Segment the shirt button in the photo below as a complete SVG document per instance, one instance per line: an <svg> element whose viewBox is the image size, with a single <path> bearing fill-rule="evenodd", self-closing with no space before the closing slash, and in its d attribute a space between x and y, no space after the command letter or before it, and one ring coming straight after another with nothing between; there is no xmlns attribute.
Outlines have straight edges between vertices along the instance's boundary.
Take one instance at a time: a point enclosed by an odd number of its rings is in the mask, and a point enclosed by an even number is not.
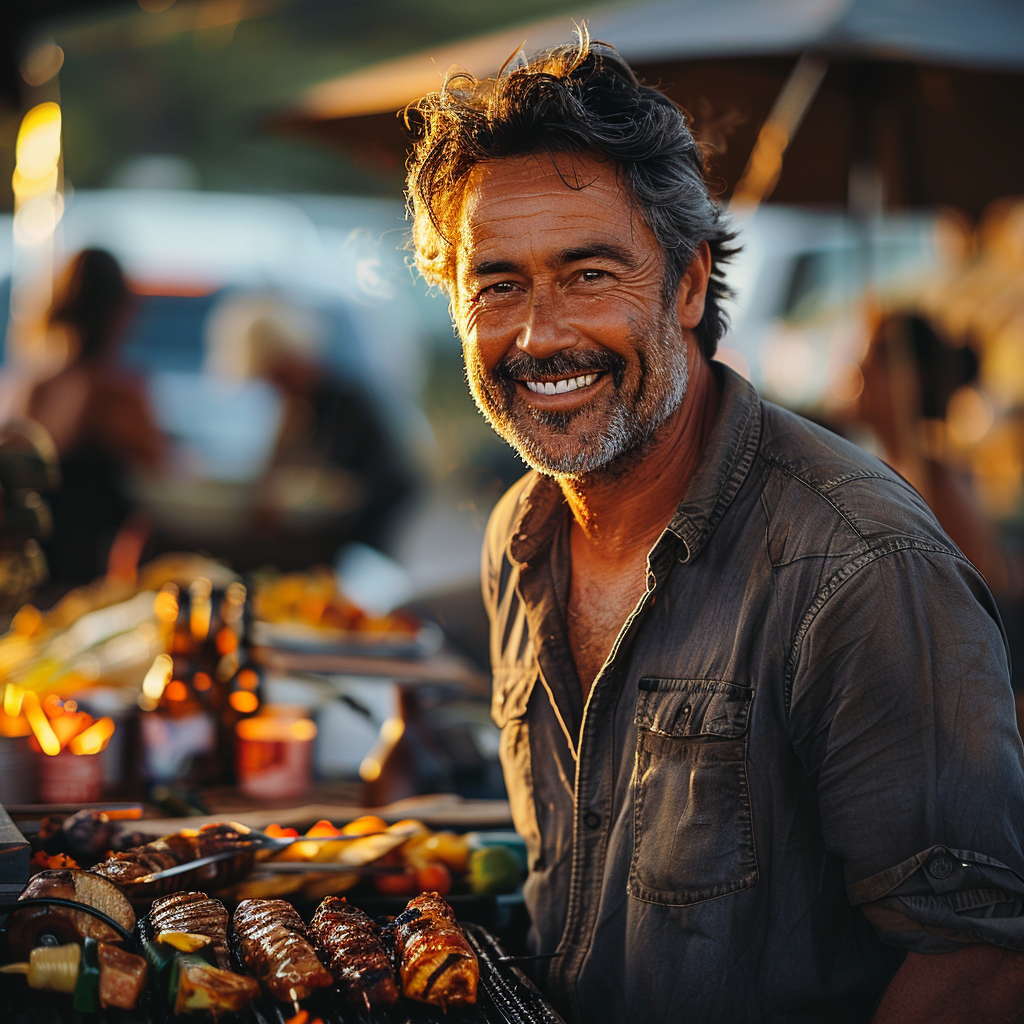
<svg viewBox="0 0 1024 1024"><path fill-rule="evenodd" d="M587 827L591 829L597 829L601 822L601 817L596 811L588 811L584 816L584 822Z"/></svg>
<svg viewBox="0 0 1024 1024"><path fill-rule="evenodd" d="M937 879L945 879L953 872L953 864L950 858L944 854L940 854L932 859L927 868L928 873L933 877Z"/></svg>

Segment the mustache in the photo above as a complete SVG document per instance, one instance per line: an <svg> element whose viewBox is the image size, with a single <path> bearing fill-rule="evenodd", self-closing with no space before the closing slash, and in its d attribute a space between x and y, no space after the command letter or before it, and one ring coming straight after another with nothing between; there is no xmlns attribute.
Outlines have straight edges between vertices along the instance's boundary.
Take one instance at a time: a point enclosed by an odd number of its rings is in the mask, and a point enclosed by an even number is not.
<svg viewBox="0 0 1024 1024"><path fill-rule="evenodd" d="M626 360L617 354L606 351L583 351L565 350L545 359L538 359L524 352L517 352L501 360L492 371L495 379L507 390L513 390L517 381L575 377L597 372L610 372L616 387L620 386L626 370Z"/></svg>

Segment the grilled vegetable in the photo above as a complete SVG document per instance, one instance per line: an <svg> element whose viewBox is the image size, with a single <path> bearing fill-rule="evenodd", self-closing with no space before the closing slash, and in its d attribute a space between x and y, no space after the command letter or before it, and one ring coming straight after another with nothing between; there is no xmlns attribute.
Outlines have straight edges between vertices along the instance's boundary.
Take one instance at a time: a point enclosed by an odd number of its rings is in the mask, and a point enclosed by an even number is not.
<svg viewBox="0 0 1024 1024"><path fill-rule="evenodd" d="M163 931L156 936L157 941L171 946L178 951L186 953L192 953L211 944L212 940L209 936L187 932Z"/></svg>
<svg viewBox="0 0 1024 1024"><path fill-rule="evenodd" d="M7 974L25 974L29 986L34 989L54 991L71 994L75 991L80 967L82 947L74 943L55 947L37 947L31 950L29 962L12 963L0 967L0 972Z"/></svg>
<svg viewBox="0 0 1024 1024"><path fill-rule="evenodd" d="M436 1005L443 1009L475 1003L479 972L477 959L465 938L450 906L436 893L426 893L411 899L405 911L395 919L396 949L404 996Z"/></svg>
<svg viewBox="0 0 1024 1024"><path fill-rule="evenodd" d="M52 936L58 944L71 943L80 944L87 936L102 942L116 943L122 940L116 931L89 913L64 906L32 906L12 913L8 923L7 934L8 944L16 954L26 958L34 947L40 944L43 936ZM130 931L135 925L135 916L129 901L110 881L91 872L72 869L52 869L40 872L30 879L18 900L41 898L67 899L99 910Z"/></svg>
<svg viewBox="0 0 1024 1024"><path fill-rule="evenodd" d="M242 963L272 996L283 1002L296 1002L306 998L317 989L330 986L333 981L331 974L322 965L307 938L305 925L292 905L282 900L266 900L250 899L238 904L233 917L233 929Z"/></svg>
<svg viewBox="0 0 1024 1024"><path fill-rule="evenodd" d="M350 1000L363 1003L369 1009L372 1005L393 1003L398 999L399 990L390 958L383 944L379 929L367 915L341 898L329 896L320 904L311 921L310 930L335 981Z"/></svg>
<svg viewBox="0 0 1024 1024"><path fill-rule="evenodd" d="M111 1006L128 1010L133 1009L145 985L147 970L146 960L116 947L87 938L82 946L71 944L55 947L37 947L31 951L29 962L10 964L0 968L3 973L24 973L30 987L74 995L74 1008L80 1012L96 1011L96 998L104 1008Z"/></svg>
<svg viewBox="0 0 1024 1024"><path fill-rule="evenodd" d="M231 961L227 943L228 913L223 903L200 892L180 892L158 899L153 904L148 919L155 935L167 932L204 936L210 940L210 962L215 966L225 970L230 969Z"/></svg>
<svg viewBox="0 0 1024 1024"><path fill-rule="evenodd" d="M73 1001L74 1009L81 1013L92 1013L96 1011L96 1000L99 984L99 968L97 944L95 939L86 938L83 944L78 976L73 995Z"/></svg>
<svg viewBox="0 0 1024 1024"><path fill-rule="evenodd" d="M175 958L175 966L170 978L170 988L173 995L173 1010L175 1014L208 1011L215 1016L221 1013L238 1012L246 1006L259 994L259 985L254 979L212 966L196 954L178 954Z"/></svg>

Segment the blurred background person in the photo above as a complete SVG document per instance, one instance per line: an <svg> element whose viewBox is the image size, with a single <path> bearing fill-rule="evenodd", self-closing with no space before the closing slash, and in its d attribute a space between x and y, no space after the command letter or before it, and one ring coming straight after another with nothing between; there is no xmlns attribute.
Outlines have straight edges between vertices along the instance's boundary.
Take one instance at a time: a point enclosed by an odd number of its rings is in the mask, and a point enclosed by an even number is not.
<svg viewBox="0 0 1024 1024"><path fill-rule="evenodd" d="M941 436L950 399L957 390L974 382L978 374L978 358L968 345L955 346L921 315L895 312L881 319L860 368L865 382L857 404L856 417L873 432L881 446L884 460L918 490L932 508L944 529L983 574L996 592L1006 591L1007 571L995 528L982 509L969 473L947 460Z"/></svg>
<svg viewBox="0 0 1024 1024"><path fill-rule="evenodd" d="M414 491L414 471L384 421L378 405L362 387L345 379L321 356L317 318L308 310L302 310L268 295L227 297L212 313L207 328L207 369L214 374L234 380L262 380L272 386L279 400L278 426L269 457L259 479L254 482L251 528L228 554L235 568L242 570L270 563L285 571L319 563L332 563L340 547L355 541L388 553L399 513Z"/></svg>
<svg viewBox="0 0 1024 1024"><path fill-rule="evenodd" d="M26 416L42 425L52 438L59 456L61 484L50 500L53 516L53 534L44 546L51 580L56 583L86 583L104 572L113 541L133 510L126 492L126 474L133 471L151 472L160 468L166 443L155 422L143 383L118 364L119 341L132 313L132 297L117 259L102 249L85 249L74 257L57 283L48 321L49 329L59 334L66 354L62 367L50 377L26 383L22 407Z"/></svg>

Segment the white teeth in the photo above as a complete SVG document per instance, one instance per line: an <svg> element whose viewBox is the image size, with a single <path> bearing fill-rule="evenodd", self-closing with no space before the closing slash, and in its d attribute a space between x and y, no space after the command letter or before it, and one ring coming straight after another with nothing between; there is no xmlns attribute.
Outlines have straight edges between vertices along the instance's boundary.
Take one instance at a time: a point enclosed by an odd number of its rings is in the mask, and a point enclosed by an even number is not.
<svg viewBox="0 0 1024 1024"><path fill-rule="evenodd" d="M567 378L552 382L523 381L530 391L541 394L560 394L570 392L582 387L588 386L598 379L599 374L587 374L572 378Z"/></svg>

